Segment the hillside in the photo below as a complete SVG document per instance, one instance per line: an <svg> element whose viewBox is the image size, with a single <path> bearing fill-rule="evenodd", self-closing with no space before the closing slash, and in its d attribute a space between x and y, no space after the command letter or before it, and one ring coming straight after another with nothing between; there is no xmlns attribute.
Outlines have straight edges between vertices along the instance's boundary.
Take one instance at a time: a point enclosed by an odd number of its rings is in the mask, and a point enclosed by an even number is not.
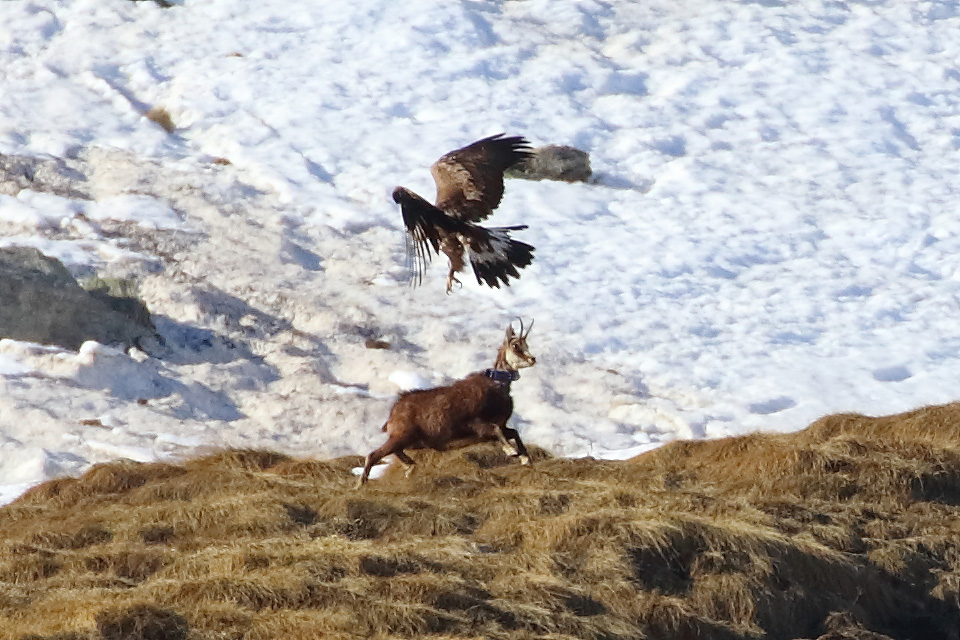
<svg viewBox="0 0 960 640"><path fill-rule="evenodd" d="M539 362L516 387L516 423L526 441L559 456L627 457L677 439L719 438L756 430L794 431L823 415L845 411L886 414L957 400L960 226L955 205L960 197L960 10L957 0L618 2L583 0L347 2L232 0L26 0L0 2L0 247L33 247L62 262L74 277L134 280L166 349L136 352L52 350L21 339L0 341L0 503L43 481L120 458L157 463L211 448L273 449L288 454L328 458L368 452L398 390L446 382L489 365L507 323L536 319L530 345ZM509 180L491 226L528 225L516 237L536 248L533 261L510 286L492 290L466 275L463 288L444 293L445 257L436 257L418 288L410 288L401 213L389 194L399 184L432 200L431 164L450 150L499 132L526 137L533 146L570 145L590 154L589 182Z"/></svg>
<svg viewBox="0 0 960 640"><path fill-rule="evenodd" d="M487 445L441 453L416 452L417 472L408 480L397 467L358 491L351 472L359 457L316 460L252 450L226 451L176 462L98 464L80 477L49 480L0 510L0 627L3 637L57 640L382 638L702 638L860 639L957 638L960 622L960 403L879 418L849 414L829 416L796 433L747 435L711 441L678 441L626 461L557 458L538 450L533 468L521 467Z"/></svg>

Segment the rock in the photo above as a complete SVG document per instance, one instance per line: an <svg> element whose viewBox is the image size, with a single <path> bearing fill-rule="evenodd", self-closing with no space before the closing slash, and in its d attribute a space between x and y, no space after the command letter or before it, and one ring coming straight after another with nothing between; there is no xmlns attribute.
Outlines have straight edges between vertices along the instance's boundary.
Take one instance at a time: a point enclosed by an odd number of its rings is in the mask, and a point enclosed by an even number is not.
<svg viewBox="0 0 960 640"><path fill-rule="evenodd" d="M137 288L134 280L121 278L106 278L98 276L94 276L78 283L82 288L117 312L129 318L138 324L155 330L149 311L144 303L137 295Z"/></svg>
<svg viewBox="0 0 960 640"><path fill-rule="evenodd" d="M0 194L15 196L24 189L70 198L89 199L88 195L76 187L84 183L87 178L67 165L62 159L44 159L26 156L4 155L0 154Z"/></svg>
<svg viewBox="0 0 960 640"><path fill-rule="evenodd" d="M110 295L101 287L96 294L84 290L58 260L46 256L34 248L12 247L0 250L0 337L60 346L77 350L84 341L94 340L103 344L124 347L135 346L145 339L156 339L156 334L145 306L138 300L139 307L128 300L104 301ZM115 310L112 306L128 310L124 312Z"/></svg>
<svg viewBox="0 0 960 640"><path fill-rule="evenodd" d="M591 175L590 161L588 153L570 146L562 145L547 145L533 150L533 156L524 162L509 170L506 175L509 177L533 180L556 180L570 182L587 181Z"/></svg>

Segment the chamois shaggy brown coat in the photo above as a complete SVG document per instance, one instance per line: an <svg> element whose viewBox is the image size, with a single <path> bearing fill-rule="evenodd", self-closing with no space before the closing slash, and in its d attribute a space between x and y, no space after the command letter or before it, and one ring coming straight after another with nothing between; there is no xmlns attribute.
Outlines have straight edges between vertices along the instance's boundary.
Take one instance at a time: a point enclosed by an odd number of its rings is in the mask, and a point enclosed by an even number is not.
<svg viewBox="0 0 960 640"><path fill-rule="evenodd" d="M519 369L534 365L537 359L527 351L526 338L533 323L525 334L521 323L520 335L515 334L511 325L507 328L504 340L498 352L493 370L506 374L508 380L498 381L483 372L473 373L449 385L431 389L410 391L401 394L391 409L389 416L381 430L388 433L388 441L367 456L359 484L365 483L373 465L392 453L412 471L414 462L403 449L426 448L442 450L452 441L480 442L498 440L509 454L520 457L522 463L529 464L529 457L517 431L506 426L514 407L510 392L510 375Z"/></svg>

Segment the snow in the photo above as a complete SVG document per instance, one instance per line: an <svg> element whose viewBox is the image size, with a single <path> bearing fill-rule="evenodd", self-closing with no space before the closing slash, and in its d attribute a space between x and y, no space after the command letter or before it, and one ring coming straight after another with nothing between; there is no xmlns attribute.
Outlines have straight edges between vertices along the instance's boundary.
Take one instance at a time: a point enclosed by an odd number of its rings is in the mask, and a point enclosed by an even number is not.
<svg viewBox="0 0 960 640"><path fill-rule="evenodd" d="M88 207L85 212L88 217L95 220L124 220L133 221L142 227L157 229L178 229L181 222L176 213L166 204L154 197L137 195L124 195L104 198Z"/></svg>
<svg viewBox="0 0 960 640"><path fill-rule="evenodd" d="M433 386L489 365L509 321L537 319L529 343L539 362L514 385L515 424L526 441L566 455L629 456L672 439L719 437L756 430L792 431L829 412L882 414L953 400L960 373L960 344L955 321L960 305L960 221L956 213L960 151L960 6L957 0L848 2L830 0L604 3L597 0L327 3L184 0L171 7L121 0L24 0L0 4L0 154L60 159L85 178L76 199L30 190L0 196L0 246L30 245L62 260L72 272L136 277L166 344L163 354L125 353L92 344L77 353L0 340L0 500L12 499L28 485L117 457L152 460L218 446L268 447L300 456L365 453L381 442L380 426L398 390ZM388 194L398 184L431 198L430 164L448 151L501 130L538 144L569 144L590 152L595 178L586 184L510 180L493 226L530 225L514 237L537 247L534 262L508 290L483 289L466 276L463 288L444 295L445 258L434 259L420 288L408 287L400 214ZM153 107L166 109L177 128L169 134L144 115ZM366 349L368 337L388 342L390 349Z"/></svg>
<svg viewBox="0 0 960 640"><path fill-rule="evenodd" d="M430 380L416 372L397 370L389 375L388 380L394 384L400 391L407 391L421 389L426 389L434 386Z"/></svg>

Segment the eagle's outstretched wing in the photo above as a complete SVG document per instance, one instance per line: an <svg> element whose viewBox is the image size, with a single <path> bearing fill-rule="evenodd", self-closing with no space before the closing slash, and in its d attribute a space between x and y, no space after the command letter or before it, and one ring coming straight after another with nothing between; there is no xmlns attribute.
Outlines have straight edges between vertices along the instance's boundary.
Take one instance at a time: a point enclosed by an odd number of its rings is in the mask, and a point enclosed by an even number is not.
<svg viewBox="0 0 960 640"><path fill-rule="evenodd" d="M406 232L408 265L411 270L411 277L413 284L418 285L422 283L423 274L432 257L431 252L439 254L441 245L446 235L469 232L471 225L450 217L415 193L402 187L397 187L393 193L393 198L401 207L402 216Z"/></svg>
<svg viewBox="0 0 960 640"><path fill-rule="evenodd" d="M501 281L509 287L508 277L520 278L519 269L526 267L532 262L534 246L512 239L509 233L511 231L526 229L526 225L492 228L484 228L470 224L470 234L464 234L470 262L478 283L499 288Z"/></svg>
<svg viewBox="0 0 960 640"><path fill-rule="evenodd" d="M436 206L450 216L465 221L476 222L487 218L500 203L504 190L503 176L506 170L532 155L528 141L521 136L506 137L501 133L478 141L457 150L447 153L431 166L431 172L437 187Z"/></svg>

